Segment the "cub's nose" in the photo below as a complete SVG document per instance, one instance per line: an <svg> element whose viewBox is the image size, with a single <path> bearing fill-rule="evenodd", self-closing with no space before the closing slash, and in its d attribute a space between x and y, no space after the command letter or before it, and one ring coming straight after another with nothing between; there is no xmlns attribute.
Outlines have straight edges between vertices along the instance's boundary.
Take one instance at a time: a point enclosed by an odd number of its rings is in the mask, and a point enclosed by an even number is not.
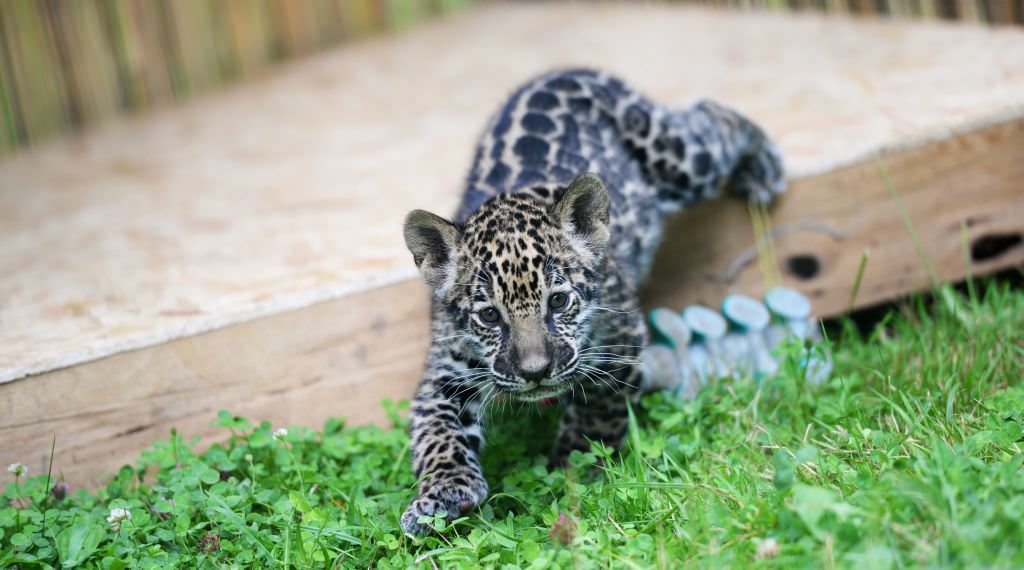
<svg viewBox="0 0 1024 570"><path fill-rule="evenodd" d="M551 360L543 356L535 355L520 362L518 370L520 377L529 382L539 382L549 377L551 372Z"/></svg>

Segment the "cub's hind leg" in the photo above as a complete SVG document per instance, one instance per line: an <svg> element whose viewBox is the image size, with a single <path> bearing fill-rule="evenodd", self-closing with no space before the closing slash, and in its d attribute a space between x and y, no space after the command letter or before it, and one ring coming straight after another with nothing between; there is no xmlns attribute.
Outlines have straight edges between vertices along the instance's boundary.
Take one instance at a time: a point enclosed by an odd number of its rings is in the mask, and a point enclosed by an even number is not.
<svg viewBox="0 0 1024 570"><path fill-rule="evenodd" d="M682 111L671 110L640 100L625 110L620 122L625 145L640 162L645 173L658 190L658 196L666 210L677 210L706 198L715 198L724 193L747 199L752 202L768 204L785 191L786 183L781 154L776 146L755 123L732 109L710 101L701 101Z"/></svg>

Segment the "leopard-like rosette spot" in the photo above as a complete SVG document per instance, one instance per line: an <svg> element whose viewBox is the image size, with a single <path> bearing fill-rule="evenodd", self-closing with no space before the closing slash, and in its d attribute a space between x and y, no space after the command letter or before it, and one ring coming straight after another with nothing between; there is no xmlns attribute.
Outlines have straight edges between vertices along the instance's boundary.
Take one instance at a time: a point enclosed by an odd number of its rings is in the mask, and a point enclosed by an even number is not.
<svg viewBox="0 0 1024 570"><path fill-rule="evenodd" d="M404 531L412 534L419 535L427 534L431 530L429 526L419 522L421 516L431 517L440 512L445 510L447 520L452 520L464 514L480 504L486 499L488 492L488 484L482 480L472 480L466 484L460 484L449 481L440 483L423 493L411 503L401 517L401 524Z"/></svg>

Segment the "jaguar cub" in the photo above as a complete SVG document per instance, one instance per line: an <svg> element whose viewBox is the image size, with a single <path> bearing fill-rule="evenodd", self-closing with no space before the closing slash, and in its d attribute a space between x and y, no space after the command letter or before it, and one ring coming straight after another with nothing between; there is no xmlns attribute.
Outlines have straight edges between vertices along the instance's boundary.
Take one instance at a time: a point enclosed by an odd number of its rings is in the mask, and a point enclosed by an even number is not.
<svg viewBox="0 0 1024 570"><path fill-rule="evenodd" d="M589 439L618 447L627 427L627 400L638 394L642 372L639 356L648 334L637 300L637 287L648 271L663 230L665 215L724 192L767 204L786 189L780 153L757 125L731 109L705 100L679 112L651 102L618 79L591 69L556 71L531 80L514 92L493 118L478 147L460 208L451 222L420 209L409 214L404 225L405 240L425 281L433 288L431 340L423 375L411 408L412 465L419 480L419 494L400 519L407 532L422 533L428 530L417 519L444 510L452 518L483 502L489 490L479 462L487 405L499 397L529 402L558 399L565 408L548 467L562 466L573 449L587 449Z"/></svg>

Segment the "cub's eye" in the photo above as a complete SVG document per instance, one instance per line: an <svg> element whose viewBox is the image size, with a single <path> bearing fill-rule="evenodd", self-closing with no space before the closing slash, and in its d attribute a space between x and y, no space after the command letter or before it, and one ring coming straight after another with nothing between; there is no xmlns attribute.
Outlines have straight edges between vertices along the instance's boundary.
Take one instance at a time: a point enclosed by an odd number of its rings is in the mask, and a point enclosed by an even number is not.
<svg viewBox="0 0 1024 570"><path fill-rule="evenodd" d="M560 309L566 306L568 302L569 298L567 294L562 292L557 292L559 293L555 293L549 297L549 306L553 309Z"/></svg>
<svg viewBox="0 0 1024 570"><path fill-rule="evenodd" d="M479 311L478 314L481 320L486 323L491 324L497 323L500 319L500 314L495 308L491 307L487 307Z"/></svg>

